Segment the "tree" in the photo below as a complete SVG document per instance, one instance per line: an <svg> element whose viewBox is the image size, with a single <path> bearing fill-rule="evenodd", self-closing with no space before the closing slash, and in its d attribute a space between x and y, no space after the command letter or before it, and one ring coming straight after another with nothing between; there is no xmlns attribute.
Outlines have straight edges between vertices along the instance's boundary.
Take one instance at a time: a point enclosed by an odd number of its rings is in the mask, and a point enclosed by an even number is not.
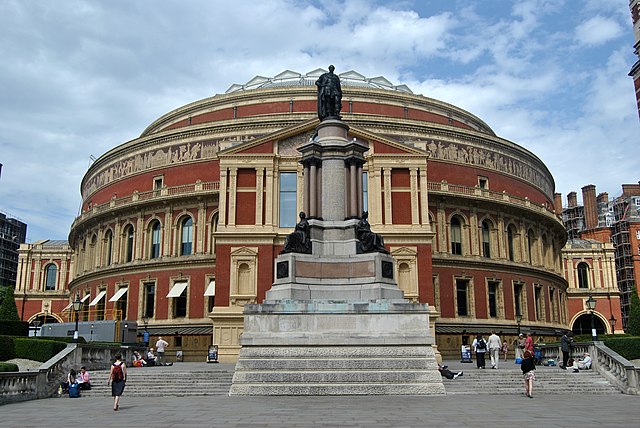
<svg viewBox="0 0 640 428"><path fill-rule="evenodd" d="M15 303L14 292L13 287L5 287L4 297L1 304L0 302L0 320L17 321L21 320Z"/></svg>
<svg viewBox="0 0 640 428"><path fill-rule="evenodd" d="M634 336L640 336L640 299L638 296L636 288L634 287L631 293L630 305L629 310L627 326L627 333Z"/></svg>

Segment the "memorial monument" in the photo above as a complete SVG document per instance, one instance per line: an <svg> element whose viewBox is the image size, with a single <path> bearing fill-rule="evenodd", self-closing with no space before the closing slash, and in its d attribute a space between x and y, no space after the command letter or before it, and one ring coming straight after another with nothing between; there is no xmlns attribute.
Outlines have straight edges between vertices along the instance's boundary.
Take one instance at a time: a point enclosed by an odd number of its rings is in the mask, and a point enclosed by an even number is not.
<svg viewBox="0 0 640 428"><path fill-rule="evenodd" d="M429 333L428 305L406 301L394 278L394 263L381 236L372 231L363 208L362 168L368 146L348 137L349 127L340 118L342 93L339 79L332 66L317 79L319 124L313 138L299 148L304 169L303 211L293 233L288 236L283 250L275 261L276 278L263 303L246 305L244 311L244 331L240 339L241 349L229 395L375 395L395 394L422 395L445 394L432 346L435 340Z"/></svg>

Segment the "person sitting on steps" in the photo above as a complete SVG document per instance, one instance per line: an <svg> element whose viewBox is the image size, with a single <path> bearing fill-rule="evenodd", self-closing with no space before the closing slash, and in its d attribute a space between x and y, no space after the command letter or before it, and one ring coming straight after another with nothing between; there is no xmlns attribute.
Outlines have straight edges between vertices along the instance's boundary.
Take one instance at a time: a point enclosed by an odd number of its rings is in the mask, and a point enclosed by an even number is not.
<svg viewBox="0 0 640 428"><path fill-rule="evenodd" d="M443 366L439 364L438 365L438 370L442 376L448 379L456 379L461 376L463 376L463 371L460 371L454 374L453 372L447 369L447 366Z"/></svg>

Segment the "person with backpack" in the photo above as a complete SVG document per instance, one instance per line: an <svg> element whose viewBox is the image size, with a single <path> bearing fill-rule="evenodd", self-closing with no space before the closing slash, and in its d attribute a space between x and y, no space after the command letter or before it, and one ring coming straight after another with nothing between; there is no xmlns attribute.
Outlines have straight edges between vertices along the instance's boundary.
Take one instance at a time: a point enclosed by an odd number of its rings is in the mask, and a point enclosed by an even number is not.
<svg viewBox="0 0 640 428"><path fill-rule="evenodd" d="M473 342L472 345L476 354L477 369L483 368L484 370L485 366L485 354L487 350L487 345L481 334L478 334L476 338Z"/></svg>
<svg viewBox="0 0 640 428"><path fill-rule="evenodd" d="M111 384L112 388L112 395L114 398L114 411L118 411L119 407L119 401L124 389L126 381L126 364L122 361L122 357L119 353L115 357L115 362L112 364L108 381L107 380L107 385Z"/></svg>
<svg viewBox="0 0 640 428"><path fill-rule="evenodd" d="M69 390L69 397L72 398L76 398L80 397L80 393L78 381L77 377L77 373L75 369L71 369L67 377L68 386Z"/></svg>

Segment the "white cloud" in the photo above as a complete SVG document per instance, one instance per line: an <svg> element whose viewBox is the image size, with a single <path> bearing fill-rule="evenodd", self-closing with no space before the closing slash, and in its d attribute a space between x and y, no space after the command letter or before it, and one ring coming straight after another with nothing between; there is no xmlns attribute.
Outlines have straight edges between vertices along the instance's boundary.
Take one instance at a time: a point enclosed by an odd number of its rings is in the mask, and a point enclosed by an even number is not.
<svg viewBox="0 0 640 428"><path fill-rule="evenodd" d="M0 188L0 208L28 221L30 239L65 239L80 202L79 185L89 163L89 155L97 156L137 136L155 119L174 108L225 91L232 83L244 83L256 75L272 76L288 68L302 73L334 63L339 73L352 69L368 76L383 75L396 84L406 83L414 92L462 106L489 124L498 134L534 152L550 167L563 193L592 181L605 191L614 192L621 182L639 180L627 153L636 149L638 128L631 78L625 76L634 60L630 39L618 36L632 33L626 0L608 2L588 1L589 13L577 12L573 1L538 0L517 2L513 7L488 12L472 2L439 2L429 5L430 13L411 10L409 2L336 1L332 3L277 0L256 2L244 1L165 1L160 7L152 0L96 2L77 0L53 4L7 0L0 3L0 28L4 28L0 53L4 66L0 69L0 162L4 164ZM605 57L595 51L588 56L570 43L575 20L589 18L580 28L594 27L578 40L600 46L606 41L612 44ZM565 162L579 152L584 165L569 173ZM613 172L593 177L596 169Z"/></svg>
<svg viewBox="0 0 640 428"><path fill-rule="evenodd" d="M618 37L622 34L622 29L618 23L612 19L601 16L595 16L577 26L575 30L575 40L580 44L590 46L597 46L608 42Z"/></svg>

